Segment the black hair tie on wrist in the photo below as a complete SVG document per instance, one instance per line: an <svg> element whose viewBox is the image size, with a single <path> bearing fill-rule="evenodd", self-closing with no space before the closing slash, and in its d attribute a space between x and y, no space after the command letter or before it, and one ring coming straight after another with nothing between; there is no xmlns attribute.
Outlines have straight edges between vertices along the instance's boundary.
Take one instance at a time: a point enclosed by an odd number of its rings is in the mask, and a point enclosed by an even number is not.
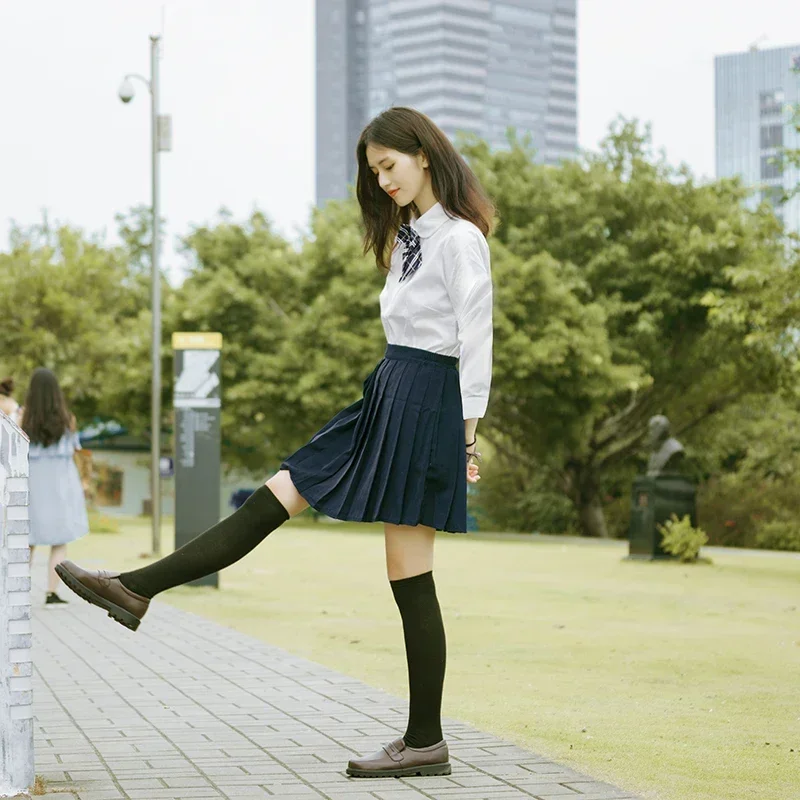
<svg viewBox="0 0 800 800"><path fill-rule="evenodd" d="M477 437L476 437L473 442L466 444L466 447L471 447L477 443Z"/></svg>

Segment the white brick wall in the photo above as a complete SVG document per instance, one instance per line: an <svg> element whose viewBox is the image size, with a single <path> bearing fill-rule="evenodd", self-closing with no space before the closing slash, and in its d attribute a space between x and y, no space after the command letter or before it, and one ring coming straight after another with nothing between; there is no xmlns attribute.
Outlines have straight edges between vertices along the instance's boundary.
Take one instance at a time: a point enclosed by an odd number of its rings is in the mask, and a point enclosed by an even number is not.
<svg viewBox="0 0 800 800"><path fill-rule="evenodd" d="M28 562L29 532L28 497L28 440L24 433L4 414L0 411L0 797L12 796L29 788L34 780L32 686L30 571Z"/></svg>

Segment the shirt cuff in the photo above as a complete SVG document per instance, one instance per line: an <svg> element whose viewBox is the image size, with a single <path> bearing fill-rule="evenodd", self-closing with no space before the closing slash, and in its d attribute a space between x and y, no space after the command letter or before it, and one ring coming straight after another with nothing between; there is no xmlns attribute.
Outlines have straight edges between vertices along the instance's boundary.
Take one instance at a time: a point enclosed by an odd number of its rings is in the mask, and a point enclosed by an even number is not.
<svg viewBox="0 0 800 800"><path fill-rule="evenodd" d="M463 412L463 419L483 418L486 412L489 398L477 397L462 398Z"/></svg>

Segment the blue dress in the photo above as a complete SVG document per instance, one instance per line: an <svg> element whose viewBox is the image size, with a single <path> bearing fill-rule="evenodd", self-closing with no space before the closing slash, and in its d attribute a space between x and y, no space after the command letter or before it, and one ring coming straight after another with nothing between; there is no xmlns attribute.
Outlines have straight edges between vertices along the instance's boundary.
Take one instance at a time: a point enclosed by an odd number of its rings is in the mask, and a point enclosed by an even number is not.
<svg viewBox="0 0 800 800"><path fill-rule="evenodd" d="M68 430L58 442L46 447L32 442L29 449L29 490L30 542L31 546L48 545L63 545L75 540L88 533L89 527L84 494L76 464L73 458L74 451L81 449L77 433Z"/></svg>

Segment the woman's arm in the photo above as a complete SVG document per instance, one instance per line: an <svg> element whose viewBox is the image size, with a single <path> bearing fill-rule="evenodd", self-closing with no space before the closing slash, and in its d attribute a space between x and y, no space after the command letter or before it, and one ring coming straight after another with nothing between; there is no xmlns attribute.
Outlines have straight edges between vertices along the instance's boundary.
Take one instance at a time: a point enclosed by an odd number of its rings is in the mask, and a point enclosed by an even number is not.
<svg viewBox="0 0 800 800"><path fill-rule="evenodd" d="M488 402L491 381L493 333L492 313L493 297L488 244L479 230L470 224L457 226L445 244L444 257L444 275L448 292L456 318L460 351L459 371L465 427L466 443L473 441L478 419L484 416Z"/></svg>
<svg viewBox="0 0 800 800"><path fill-rule="evenodd" d="M471 443L476 440L476 431L479 418L472 418L464 420L465 430L465 444L469 445ZM477 445L473 445L472 447L468 447L466 452L475 452Z"/></svg>

